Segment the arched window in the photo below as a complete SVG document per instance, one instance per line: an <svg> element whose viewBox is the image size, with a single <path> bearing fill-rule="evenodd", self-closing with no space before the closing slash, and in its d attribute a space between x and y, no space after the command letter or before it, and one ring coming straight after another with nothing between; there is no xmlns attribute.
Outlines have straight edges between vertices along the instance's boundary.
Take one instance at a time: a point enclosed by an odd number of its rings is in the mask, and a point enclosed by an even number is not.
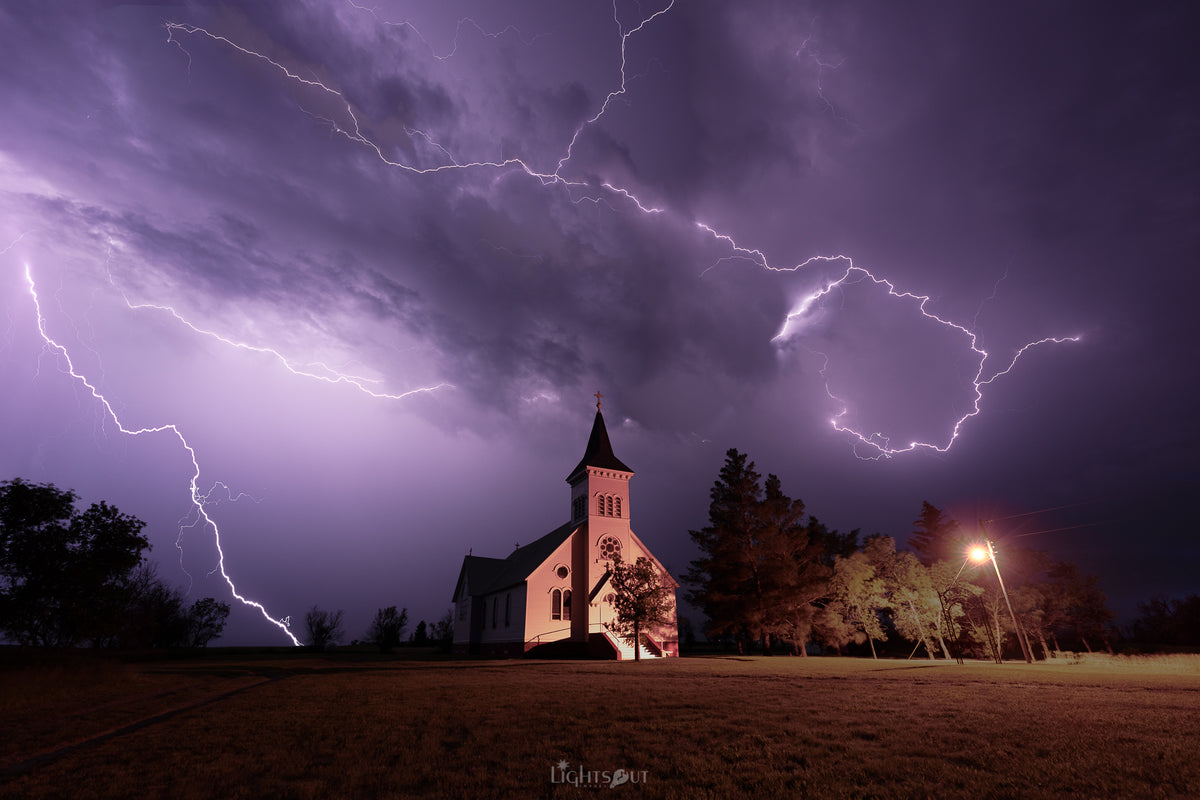
<svg viewBox="0 0 1200 800"><path fill-rule="evenodd" d="M606 497L606 515L612 517L614 512L614 498L610 495Z"/></svg>
<svg viewBox="0 0 1200 800"><path fill-rule="evenodd" d="M562 618L565 622L571 620L571 591L567 589L562 591Z"/></svg>
<svg viewBox="0 0 1200 800"><path fill-rule="evenodd" d="M621 519L622 515L622 502L620 497L616 497L615 502L615 516Z"/></svg>
<svg viewBox="0 0 1200 800"><path fill-rule="evenodd" d="M554 589L551 594L551 619L558 620L562 618L561 608L562 594L559 589Z"/></svg>
<svg viewBox="0 0 1200 800"><path fill-rule="evenodd" d="M599 554L601 559L613 560L621 556L621 543L616 537L610 536L606 536L599 541Z"/></svg>
<svg viewBox="0 0 1200 800"><path fill-rule="evenodd" d="M506 593L506 597L504 621L504 625L506 628L510 627L511 622L512 600L511 593Z"/></svg>

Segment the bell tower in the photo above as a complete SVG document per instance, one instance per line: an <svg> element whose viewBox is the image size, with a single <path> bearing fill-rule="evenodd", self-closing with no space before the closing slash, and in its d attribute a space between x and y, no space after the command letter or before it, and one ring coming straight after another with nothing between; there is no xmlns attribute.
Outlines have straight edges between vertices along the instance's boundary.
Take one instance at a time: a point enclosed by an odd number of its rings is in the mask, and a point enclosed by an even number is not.
<svg viewBox="0 0 1200 800"><path fill-rule="evenodd" d="M601 410L602 395L597 391L596 414L583 458L566 479L571 489L571 524L577 527L573 549L574 575L578 583L575 592L585 604L572 624L572 637L584 641L603 623L601 606L612 560L618 556L628 560L632 554L629 484L634 472L614 455Z"/></svg>
<svg viewBox="0 0 1200 800"><path fill-rule="evenodd" d="M603 395L597 391L597 411L583 458L566 479L571 488L571 522L576 524L587 522L593 533L614 524L628 531L630 515L629 482L635 473L614 455L601 410Z"/></svg>

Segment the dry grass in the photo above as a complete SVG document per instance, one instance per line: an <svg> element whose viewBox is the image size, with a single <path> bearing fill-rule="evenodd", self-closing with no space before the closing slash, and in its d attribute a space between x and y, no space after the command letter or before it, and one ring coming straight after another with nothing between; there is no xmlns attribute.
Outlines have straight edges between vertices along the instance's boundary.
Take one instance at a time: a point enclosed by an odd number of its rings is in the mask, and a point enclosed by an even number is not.
<svg viewBox="0 0 1200 800"><path fill-rule="evenodd" d="M1005 665L790 658L706 658L642 664L598 662L352 660L341 656L263 661L162 662L133 666L110 676L129 689L130 708L145 716L257 680L266 682L8 775L0 795L18 797L577 797L608 789L552 783L553 766L565 759L573 769L645 772L645 782L620 785L613 791L645 797L1200 797L1200 670L1146 662L1154 671L1136 671L1129 663ZM76 729L112 728L116 708L111 681L100 679L65 706L61 698L48 702L41 727L57 725L62 741L80 738ZM14 712L6 703L1 721L9 765L46 746L44 737L27 740L12 719L30 720L30 703ZM180 686L179 693L147 701L146 687ZM19 683L20 670L4 674Z"/></svg>

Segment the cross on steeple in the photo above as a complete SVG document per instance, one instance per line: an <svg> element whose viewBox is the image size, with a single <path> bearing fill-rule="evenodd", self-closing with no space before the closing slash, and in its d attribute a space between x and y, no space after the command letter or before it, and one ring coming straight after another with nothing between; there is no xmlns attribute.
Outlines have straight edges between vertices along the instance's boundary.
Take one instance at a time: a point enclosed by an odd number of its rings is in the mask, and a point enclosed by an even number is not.
<svg viewBox="0 0 1200 800"><path fill-rule="evenodd" d="M603 396L598 390L594 395L597 399L597 410L599 411L601 408L601 399Z"/></svg>

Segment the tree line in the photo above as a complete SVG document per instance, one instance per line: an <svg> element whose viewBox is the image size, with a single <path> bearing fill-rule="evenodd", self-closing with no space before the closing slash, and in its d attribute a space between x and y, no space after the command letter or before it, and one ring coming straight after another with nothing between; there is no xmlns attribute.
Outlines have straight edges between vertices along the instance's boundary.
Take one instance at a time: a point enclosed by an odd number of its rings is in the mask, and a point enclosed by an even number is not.
<svg viewBox="0 0 1200 800"><path fill-rule="evenodd" d="M221 634L230 611L229 606L208 596L187 604L183 592L159 579L145 557L151 543L142 535L143 521L101 501L79 511L75 492L47 484L28 483L18 478L0 483L0 634L21 645L64 648L82 646L131 648L202 647Z"/></svg>
<svg viewBox="0 0 1200 800"><path fill-rule="evenodd" d="M184 593L161 580L145 556L152 546L142 532L146 523L102 501L79 511L77 494L50 484L35 484L18 478L0 483L0 635L21 645L62 648L85 646L130 649L204 646L221 635L231 609L228 604L207 596L187 604ZM395 606L379 609L363 640L388 653L401 644L408 624L408 612ZM328 612L314 605L305 616L305 643L322 650L344 639L343 610ZM414 645L443 645L449 651L454 623L450 614L432 625L420 620L407 641Z"/></svg>
<svg viewBox="0 0 1200 800"><path fill-rule="evenodd" d="M390 653L405 642L404 633L408 625L408 608L398 609L397 605L378 609L361 640L356 639L351 642L352 647L361 643L376 646L381 653ZM326 650L343 643L345 637L344 610L328 611L314 604L305 615L304 641L307 646L319 650ZM408 644L416 647L435 646L447 653L451 649L453 634L453 615L449 610L443 618L430 626L425 620L420 620L407 640Z"/></svg>
<svg viewBox="0 0 1200 800"><path fill-rule="evenodd" d="M1003 570L1008 582L1007 602L990 562L976 564L966 554L972 541L959 524L927 501L923 504L908 543L912 551L898 551L893 537L873 534L860 542L860 530L844 534L829 529L806 511L803 501L786 496L776 475L768 474L765 482L745 454L731 448L710 493L709 525L689 534L702 553L685 574L689 599L708 617L707 637L732 643L741 653L757 647L767 654L782 646L804 656L810 643L839 652L851 644L864 645L875 657L877 642L905 640L912 655L921 651L929 658L1000 658L1017 651L1048 659L1057 650L1110 648L1111 612L1094 576L1082 575L1075 565L1027 548L1003 545Z"/></svg>

